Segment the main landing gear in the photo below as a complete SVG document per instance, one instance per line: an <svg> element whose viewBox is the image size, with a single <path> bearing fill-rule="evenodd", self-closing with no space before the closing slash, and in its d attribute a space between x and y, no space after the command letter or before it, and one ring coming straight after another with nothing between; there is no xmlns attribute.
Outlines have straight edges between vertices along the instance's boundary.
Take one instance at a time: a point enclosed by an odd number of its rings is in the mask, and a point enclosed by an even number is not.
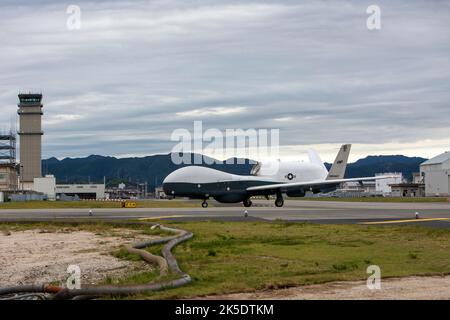
<svg viewBox="0 0 450 320"><path fill-rule="evenodd" d="M282 207L284 204L284 200L281 194L282 193L278 194L277 195L275 202L275 206L278 207Z"/></svg>
<svg viewBox="0 0 450 320"><path fill-rule="evenodd" d="M252 205L252 200L251 202L250 198L248 198L244 200L243 203L244 207L251 207ZM247 218L248 216L248 212L246 209L244 212L244 217Z"/></svg>
<svg viewBox="0 0 450 320"><path fill-rule="evenodd" d="M206 200L205 199L202 203L202 207L205 208L209 207L208 206L208 204Z"/></svg>

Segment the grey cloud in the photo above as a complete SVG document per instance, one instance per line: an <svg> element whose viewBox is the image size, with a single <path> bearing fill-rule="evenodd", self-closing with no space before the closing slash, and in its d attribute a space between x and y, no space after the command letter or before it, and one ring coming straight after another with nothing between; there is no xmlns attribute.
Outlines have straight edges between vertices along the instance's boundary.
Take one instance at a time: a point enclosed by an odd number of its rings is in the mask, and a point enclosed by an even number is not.
<svg viewBox="0 0 450 320"><path fill-rule="evenodd" d="M367 8L369 1L347 1L343 2L307 1L75 1L82 9L82 30L69 32L66 28L66 3L58 1L23 1L2 1L0 15L1 70L0 77L0 127L8 126L10 117L15 115L18 91L35 90L44 92L45 118L44 156L81 156L93 153L108 155L146 154L168 152L174 144L169 141L172 130L182 127L192 130L194 118L181 116L188 111L216 108L242 108L235 114L203 116L204 128L281 128L281 142L287 146L352 142L363 145L399 143L399 147L426 139L435 140L450 137L449 99L450 95L450 22L447 17L450 7L450 2L440 1L378 1L382 11L382 30L370 31L366 29ZM285 122L274 119L289 118Z"/></svg>

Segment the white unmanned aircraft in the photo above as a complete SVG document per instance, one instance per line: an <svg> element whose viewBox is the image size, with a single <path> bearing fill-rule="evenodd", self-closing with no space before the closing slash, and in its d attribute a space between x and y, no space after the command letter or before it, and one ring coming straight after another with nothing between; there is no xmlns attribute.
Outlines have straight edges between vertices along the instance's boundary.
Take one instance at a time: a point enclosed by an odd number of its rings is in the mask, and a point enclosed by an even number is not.
<svg viewBox="0 0 450 320"><path fill-rule="evenodd" d="M253 167L250 175L237 175L201 166L188 166L176 170L167 176L163 182L163 190L169 197L186 197L203 200L202 205L205 209L208 205L207 201L210 197L221 203L234 203L243 202L245 207L250 207L253 202L249 199L253 196L262 196L276 195L275 206L282 207L284 203L283 194L288 196L303 197L308 190L314 193L334 191L343 182L359 182L390 178L390 176L367 177L344 179L348 159L351 147L350 143L342 146L329 172L316 152L312 149L308 151L309 162L292 161L288 162L279 161L276 165L277 171L273 171L273 163L266 164L259 162Z"/></svg>

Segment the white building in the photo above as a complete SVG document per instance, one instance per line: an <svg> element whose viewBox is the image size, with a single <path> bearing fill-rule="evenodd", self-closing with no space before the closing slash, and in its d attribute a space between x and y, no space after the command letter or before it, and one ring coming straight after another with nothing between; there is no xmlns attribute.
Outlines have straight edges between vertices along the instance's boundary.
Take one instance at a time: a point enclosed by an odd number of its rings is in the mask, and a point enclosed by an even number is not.
<svg viewBox="0 0 450 320"><path fill-rule="evenodd" d="M33 190L37 192L44 193L42 194L46 195L48 200L56 200L56 180L54 176L52 175L45 175L47 176L43 177L34 178L33 185Z"/></svg>
<svg viewBox="0 0 450 320"><path fill-rule="evenodd" d="M56 187L56 195L60 195L64 194L68 196L77 196L81 199L105 199L105 184L57 184Z"/></svg>
<svg viewBox="0 0 450 320"><path fill-rule="evenodd" d="M445 152L421 164L420 167L421 176L424 178L425 188L425 196L450 196L450 152Z"/></svg>
<svg viewBox="0 0 450 320"><path fill-rule="evenodd" d="M45 194L48 200L56 200L60 195L64 194L68 196L77 196L81 199L105 199L105 184L56 184L56 178L52 175L47 175L44 177L34 178L33 187L33 191Z"/></svg>
<svg viewBox="0 0 450 320"><path fill-rule="evenodd" d="M403 177L402 173L397 172L395 173L379 173L374 175L377 176L392 176L391 178L383 179L376 180L376 193L381 194L385 196L389 195L392 193L392 189L390 185L395 184L399 184L403 183Z"/></svg>
<svg viewBox="0 0 450 320"><path fill-rule="evenodd" d="M420 173L421 172L413 172L412 175L413 176L412 183L417 184L422 184L423 182L423 178Z"/></svg>
<svg viewBox="0 0 450 320"><path fill-rule="evenodd" d="M363 181L362 183L356 182L349 182L343 183L340 189L341 192L350 197L367 196L371 196L376 194L375 189L375 182L373 181Z"/></svg>

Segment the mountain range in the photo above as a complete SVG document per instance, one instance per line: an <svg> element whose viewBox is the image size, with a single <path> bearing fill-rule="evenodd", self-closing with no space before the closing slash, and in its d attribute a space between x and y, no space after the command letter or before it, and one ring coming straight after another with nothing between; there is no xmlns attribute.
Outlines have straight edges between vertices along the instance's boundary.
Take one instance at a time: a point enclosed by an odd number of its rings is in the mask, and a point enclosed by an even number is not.
<svg viewBox="0 0 450 320"><path fill-rule="evenodd" d="M123 182L129 185L134 185L138 183L147 183L150 189L160 185L165 177L173 171L187 165L177 165L172 162L170 153L143 157L123 158L117 158L109 156L92 155L84 158L67 158L60 160L53 157L42 161L43 173L55 175L58 183L100 183L105 178L108 186L113 186ZM368 156L348 165L346 174L347 178L366 176L372 176L377 173L390 172L402 172L405 178L410 179L413 172L418 172L420 164L428 159L417 157L408 157L400 155L390 155L388 156ZM229 164L206 157L202 165L234 174L249 174L255 161L240 159L245 164L236 164L237 159L230 159L234 164ZM331 164L325 162L326 168L330 168ZM190 154L192 161L195 155Z"/></svg>
<svg viewBox="0 0 450 320"><path fill-rule="evenodd" d="M413 172L420 172L420 164L429 159L418 157L409 157L401 155L384 155L382 156L370 156L360 159L353 163L348 164L345 177L348 178L371 176L375 175L377 173L386 173L401 172L404 178L411 180ZM331 164L325 163L328 170L331 166Z"/></svg>

